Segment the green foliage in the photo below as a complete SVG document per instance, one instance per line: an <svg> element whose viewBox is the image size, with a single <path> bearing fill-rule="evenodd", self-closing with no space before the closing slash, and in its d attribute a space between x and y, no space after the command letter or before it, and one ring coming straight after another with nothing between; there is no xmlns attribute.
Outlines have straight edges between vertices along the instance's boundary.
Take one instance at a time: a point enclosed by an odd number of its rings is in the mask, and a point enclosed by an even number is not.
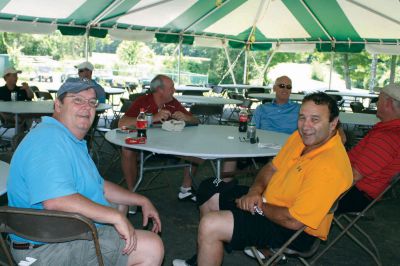
<svg viewBox="0 0 400 266"><path fill-rule="evenodd" d="M154 54L152 50L145 44L141 42L129 41L122 41L117 50L117 54L120 59L130 65L134 65L144 63L152 63L152 59L154 58Z"/></svg>

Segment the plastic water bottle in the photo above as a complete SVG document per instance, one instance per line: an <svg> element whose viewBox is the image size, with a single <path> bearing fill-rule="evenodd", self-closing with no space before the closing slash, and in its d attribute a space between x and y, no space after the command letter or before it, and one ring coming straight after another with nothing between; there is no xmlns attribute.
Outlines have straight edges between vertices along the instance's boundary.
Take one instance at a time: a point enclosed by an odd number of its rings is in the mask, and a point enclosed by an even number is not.
<svg viewBox="0 0 400 266"><path fill-rule="evenodd" d="M147 138L147 134L146 133L148 125L148 124L144 110L144 108L140 108L140 112L138 116L136 121L137 137L140 138Z"/></svg>
<svg viewBox="0 0 400 266"><path fill-rule="evenodd" d="M11 91L11 101L17 101L17 92L13 91L12 93Z"/></svg>
<svg viewBox="0 0 400 266"><path fill-rule="evenodd" d="M245 107L243 106L242 106L239 113L239 132L246 132L247 130L248 117L248 113Z"/></svg>
<svg viewBox="0 0 400 266"><path fill-rule="evenodd" d="M249 124L247 128L247 138L250 142L251 144L255 144L257 142L256 135L256 125L253 123L249 123Z"/></svg>

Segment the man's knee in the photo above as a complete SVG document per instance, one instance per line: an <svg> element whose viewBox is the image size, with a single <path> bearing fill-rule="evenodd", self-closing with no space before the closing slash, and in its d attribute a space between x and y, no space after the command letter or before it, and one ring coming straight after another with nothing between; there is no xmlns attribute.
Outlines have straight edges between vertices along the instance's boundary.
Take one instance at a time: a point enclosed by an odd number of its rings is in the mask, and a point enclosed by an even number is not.
<svg viewBox="0 0 400 266"><path fill-rule="evenodd" d="M198 242L201 243L218 240L226 241L230 239L233 229L233 217L231 211L218 211L216 212L211 212L202 217L199 225L198 238Z"/></svg>
<svg viewBox="0 0 400 266"><path fill-rule="evenodd" d="M147 231L137 230L137 242L138 240L136 252L131 253L128 261L129 265L141 262L145 265L161 265L164 257L164 247L163 243L161 239L157 234Z"/></svg>

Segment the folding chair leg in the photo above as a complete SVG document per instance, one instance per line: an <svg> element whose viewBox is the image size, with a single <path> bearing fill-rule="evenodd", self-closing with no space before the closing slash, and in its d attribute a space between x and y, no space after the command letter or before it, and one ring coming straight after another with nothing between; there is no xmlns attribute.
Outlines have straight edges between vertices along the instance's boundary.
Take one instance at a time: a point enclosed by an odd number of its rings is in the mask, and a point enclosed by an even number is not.
<svg viewBox="0 0 400 266"><path fill-rule="evenodd" d="M260 265L263 265L264 262L263 261L259 255L259 253L255 247L253 247L255 246L251 247L251 249L253 253Z"/></svg>
<svg viewBox="0 0 400 266"><path fill-rule="evenodd" d="M289 246L294 239L295 239L304 231L305 227L305 226L301 229L303 230L297 230L297 232L293 234L285 244L269 259L267 261L265 264L266 265L270 265L274 263L275 261L279 261L283 256L283 253L285 249Z"/></svg>
<svg viewBox="0 0 400 266"><path fill-rule="evenodd" d="M329 250L342 236L346 234L363 249L372 257L377 264L377 265L381 266L382 264L376 255L359 241L355 236L348 231L359 219L359 217L356 218L345 227L342 223L340 223L338 219L334 217L333 219L340 229L342 229L342 232L327 245L324 250L323 250L316 256L311 260L311 264L313 264Z"/></svg>
<svg viewBox="0 0 400 266"><path fill-rule="evenodd" d="M14 265L14 262L8 247L3 238L4 237L0 235L0 244L4 253L6 256L8 262L8 265L10 265ZM2 262L0 262L1 265L7 265L7 264L6 264Z"/></svg>
<svg viewBox="0 0 400 266"><path fill-rule="evenodd" d="M348 231L345 233L354 241L363 249L369 254L370 254L378 265L379 265L383 264L381 262L380 254L376 246L370 236L356 224L354 224L354 228L362 235L367 239L369 243L372 247L375 252L373 252L369 249L363 244L352 234ZM351 222L351 220L347 215L343 215L344 218L349 222Z"/></svg>

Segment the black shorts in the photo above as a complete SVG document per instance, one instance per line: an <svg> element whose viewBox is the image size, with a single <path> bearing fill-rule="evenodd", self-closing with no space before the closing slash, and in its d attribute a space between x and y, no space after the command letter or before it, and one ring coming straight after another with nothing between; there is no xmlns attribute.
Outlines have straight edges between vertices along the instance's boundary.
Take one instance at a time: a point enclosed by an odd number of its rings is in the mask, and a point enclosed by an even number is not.
<svg viewBox="0 0 400 266"><path fill-rule="evenodd" d="M225 247L228 252L234 250L242 250L248 246L256 246L262 248L279 248L297 231L285 228L271 221L266 217L257 214L253 215L249 212L236 208L235 199L240 197L248 192L248 187L236 185L221 192L219 205L221 210L229 210L232 212L234 219L234 227L231 242L226 244ZM292 243L289 247L295 250L302 251L308 250L315 241L315 237L309 235L303 232Z"/></svg>
<svg viewBox="0 0 400 266"><path fill-rule="evenodd" d="M365 209L373 200L373 199L364 192L360 190L355 186L353 186L340 200L338 206L338 207L335 212L336 215L343 213L352 212L359 212Z"/></svg>

